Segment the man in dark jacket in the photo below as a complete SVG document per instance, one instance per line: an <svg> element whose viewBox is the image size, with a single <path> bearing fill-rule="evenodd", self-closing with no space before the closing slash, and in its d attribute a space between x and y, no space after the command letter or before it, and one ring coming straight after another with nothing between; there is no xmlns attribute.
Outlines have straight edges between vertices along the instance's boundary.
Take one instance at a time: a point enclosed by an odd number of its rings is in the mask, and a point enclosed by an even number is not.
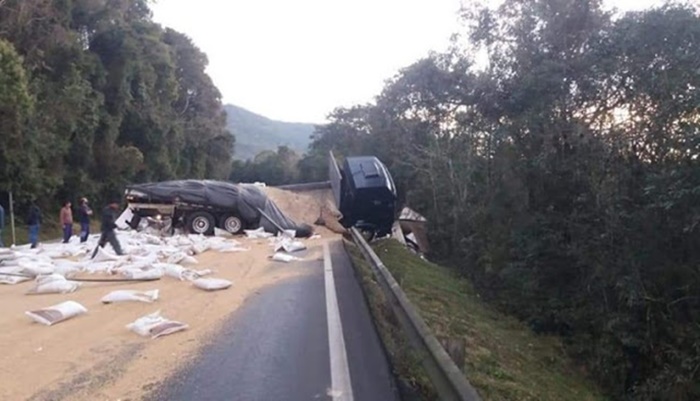
<svg viewBox="0 0 700 401"><path fill-rule="evenodd" d="M36 248L38 243L38 238L40 226L42 222L42 218L41 211L36 204L34 200L32 200L26 222L28 226L29 230L29 240L31 244L31 248Z"/></svg>
<svg viewBox="0 0 700 401"><path fill-rule="evenodd" d="M112 247L118 256L124 254L114 231L114 229L117 227L115 223L118 217L117 214L119 207L119 202L115 200L110 202L108 206L104 208L102 212L101 231L101 235L98 246L95 249L92 255L93 259L96 255L99 247L104 247L108 242Z"/></svg>

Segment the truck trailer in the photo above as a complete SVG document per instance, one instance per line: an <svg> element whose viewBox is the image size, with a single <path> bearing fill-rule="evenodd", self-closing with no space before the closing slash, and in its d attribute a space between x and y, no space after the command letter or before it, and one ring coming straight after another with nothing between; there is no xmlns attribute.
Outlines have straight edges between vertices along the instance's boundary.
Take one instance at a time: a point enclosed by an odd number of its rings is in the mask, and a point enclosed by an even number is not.
<svg viewBox="0 0 700 401"><path fill-rule="evenodd" d="M125 194L126 202L133 215L128 224L136 229L143 218L171 218L173 228L181 228L190 233L212 235L216 227L235 234L245 229L263 227L267 232L276 233L285 230L295 230L298 237L306 237L312 234L312 228L305 224L298 224L284 214L257 186L250 184L236 184L227 182L208 180L177 180L171 181L128 185Z"/></svg>

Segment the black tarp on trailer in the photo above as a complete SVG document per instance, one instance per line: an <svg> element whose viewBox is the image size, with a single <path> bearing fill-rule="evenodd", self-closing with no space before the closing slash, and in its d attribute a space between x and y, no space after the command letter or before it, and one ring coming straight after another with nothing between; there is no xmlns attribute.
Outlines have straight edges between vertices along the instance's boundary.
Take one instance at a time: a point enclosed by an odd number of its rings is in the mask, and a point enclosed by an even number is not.
<svg viewBox="0 0 700 401"><path fill-rule="evenodd" d="M209 180L177 180L171 181L128 185L126 195L137 198L139 202L176 204L181 203L192 205L197 205L223 211L229 211L240 217L248 226L263 227L266 231L275 233L279 231L278 227L285 230L295 230L300 237L312 235L312 228L305 224L298 224L282 212L273 201L255 185L239 184Z"/></svg>

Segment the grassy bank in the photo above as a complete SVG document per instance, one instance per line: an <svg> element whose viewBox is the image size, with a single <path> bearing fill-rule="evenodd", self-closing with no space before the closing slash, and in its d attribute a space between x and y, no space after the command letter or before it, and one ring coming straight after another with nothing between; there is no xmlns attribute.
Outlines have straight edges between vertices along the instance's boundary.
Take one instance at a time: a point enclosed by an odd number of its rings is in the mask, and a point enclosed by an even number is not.
<svg viewBox="0 0 700 401"><path fill-rule="evenodd" d="M497 312L480 300L478 295L466 280L457 277L449 270L421 259L392 239L376 242L374 249L391 272L438 338L449 338L452 343L456 341L463 345L464 360L460 367L485 401L502 400L584 401L605 399L594 385L564 354L560 341L554 337L536 335L515 319ZM383 340L390 339L387 349L393 361L395 372L402 382L410 384L422 399L434 399L427 379L402 342L392 323L384 321L389 314L383 308L379 291L364 260L352 244L348 249L360 274L380 332Z"/></svg>

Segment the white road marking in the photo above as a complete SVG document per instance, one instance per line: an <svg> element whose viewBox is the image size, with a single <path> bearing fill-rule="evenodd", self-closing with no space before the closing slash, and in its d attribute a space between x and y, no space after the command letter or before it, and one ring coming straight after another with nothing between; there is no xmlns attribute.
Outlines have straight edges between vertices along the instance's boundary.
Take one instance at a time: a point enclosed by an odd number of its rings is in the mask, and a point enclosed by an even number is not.
<svg viewBox="0 0 700 401"><path fill-rule="evenodd" d="M338 304L331 260L328 243L324 243L323 247L325 286L326 304L328 328L328 332L330 356L331 378L331 388L329 393L334 401L352 401L354 400L341 321Z"/></svg>

